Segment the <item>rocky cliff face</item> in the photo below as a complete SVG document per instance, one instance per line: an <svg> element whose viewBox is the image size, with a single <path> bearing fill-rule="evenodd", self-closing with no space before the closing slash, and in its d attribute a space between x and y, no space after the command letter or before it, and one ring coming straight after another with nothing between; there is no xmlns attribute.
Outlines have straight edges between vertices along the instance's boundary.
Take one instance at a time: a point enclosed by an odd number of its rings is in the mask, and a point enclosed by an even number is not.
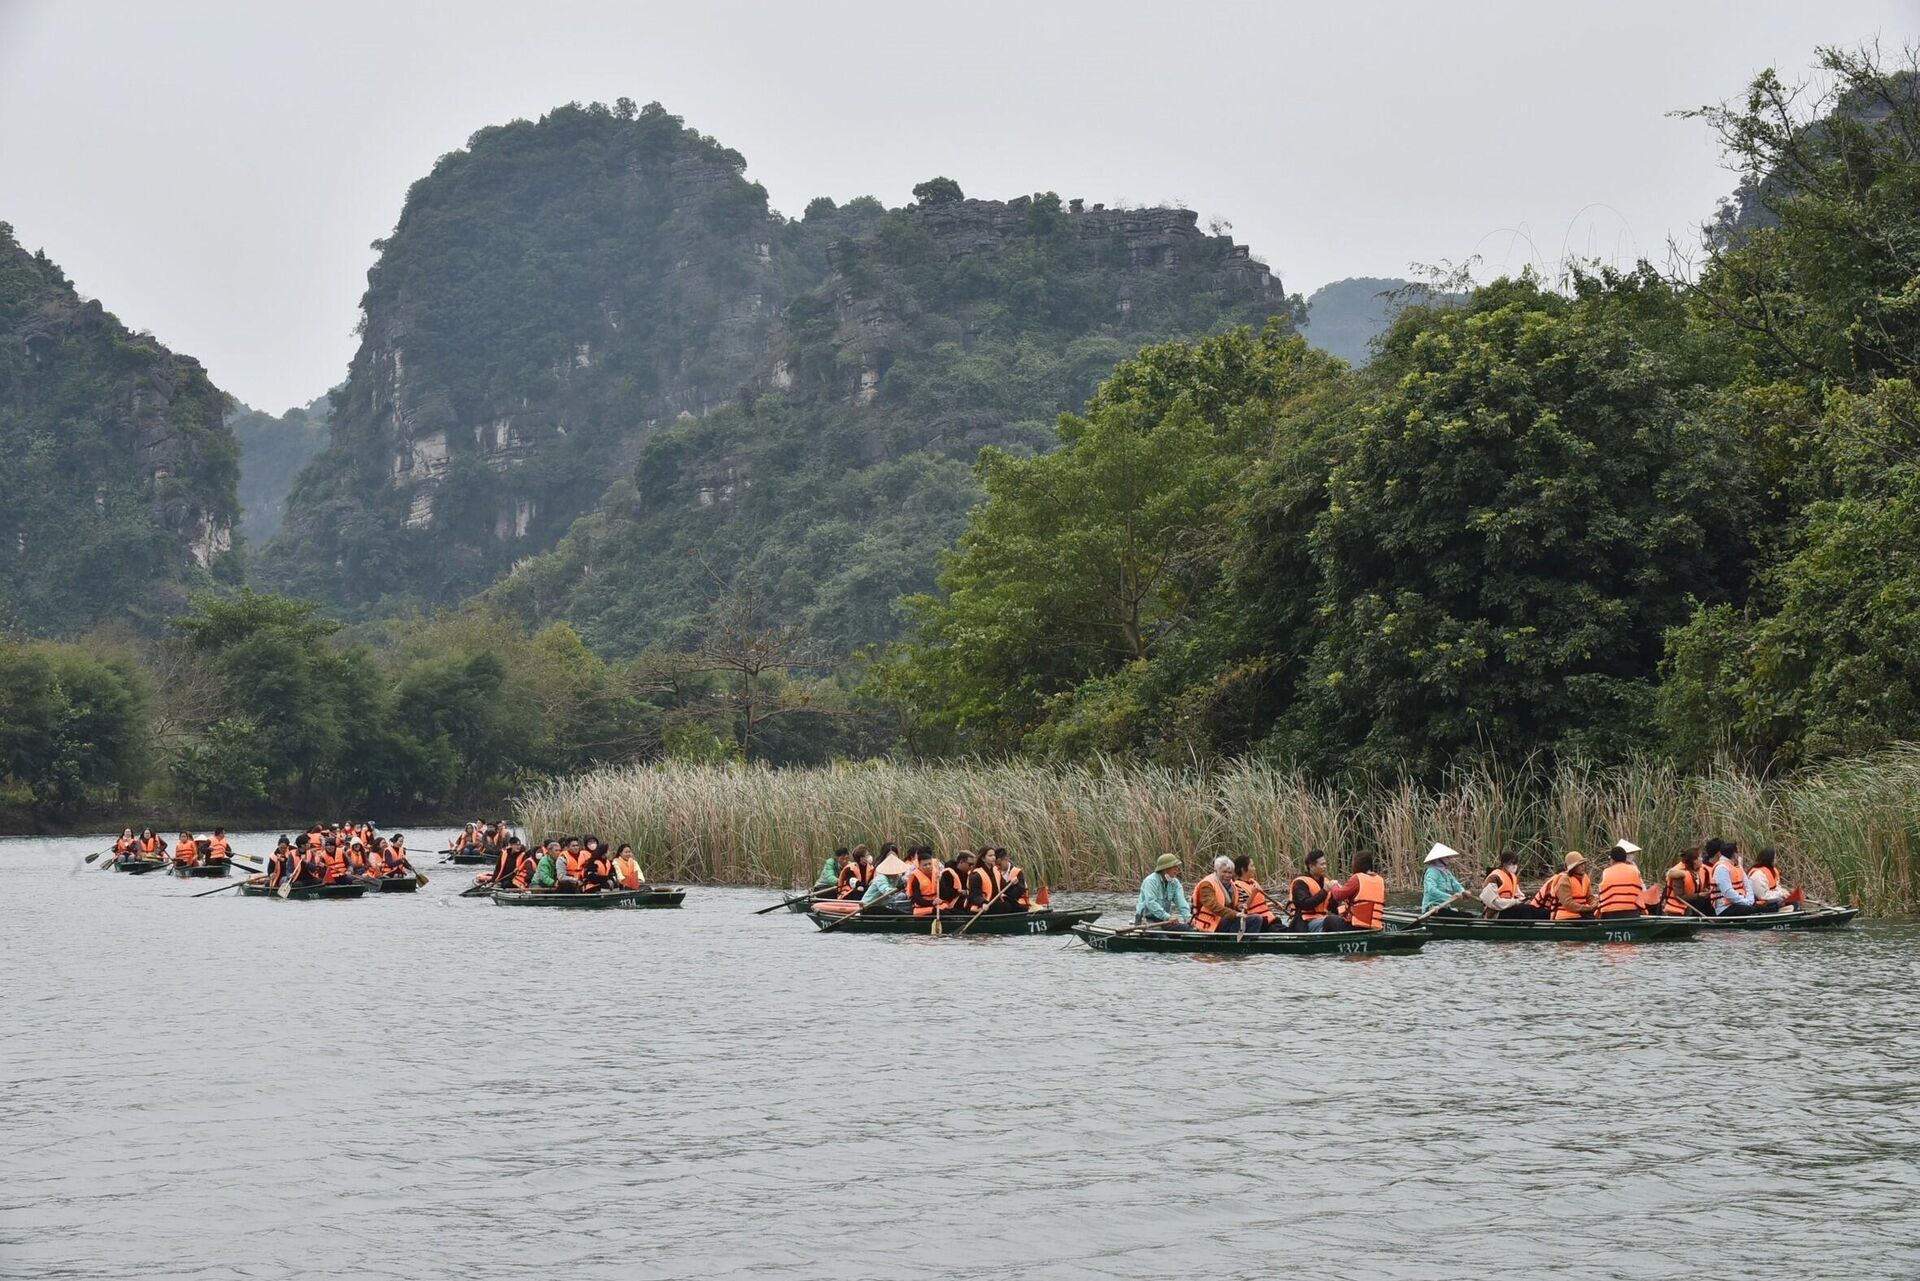
<svg viewBox="0 0 1920 1281"><path fill-rule="evenodd" d="M264 558L266 581L352 609L390 598L445 602L476 592L517 558L550 547L631 459L636 442L663 423L709 413L735 393L764 352L781 301L775 230L762 189L742 178L743 160L654 106L639 111L565 107L539 120L483 131L415 186L368 282L360 347L335 405L330 447L307 467L291 494L285 527Z"/></svg>
<svg viewBox="0 0 1920 1281"><path fill-rule="evenodd" d="M0 605L8 625L41 633L76 630L117 616L154 623L182 605L189 590L238 573L232 553L238 449L222 418L226 400L198 363L124 327L96 301L83 301L55 264L24 249L0 222L0 466L9 498L0 545Z"/></svg>

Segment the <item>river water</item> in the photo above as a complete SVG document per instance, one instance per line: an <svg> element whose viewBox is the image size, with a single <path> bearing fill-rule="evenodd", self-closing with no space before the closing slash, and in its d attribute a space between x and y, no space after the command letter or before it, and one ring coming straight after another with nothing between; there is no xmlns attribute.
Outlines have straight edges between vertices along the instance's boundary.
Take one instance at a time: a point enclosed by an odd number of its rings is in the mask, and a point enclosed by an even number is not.
<svg viewBox="0 0 1920 1281"><path fill-rule="evenodd" d="M9 905L0 954L0 1276L41 1278L1264 1277L1299 1266L1329 1278L1723 1277L1911 1277L1920 1272L1920 1067L1914 994L1920 927L1879 923L1835 936L1760 934L1638 947L1435 944L1413 957L1214 960L1103 955L1053 939L897 939L819 934L800 916L750 916L768 892L695 888L681 911L556 914L455 898L470 870L435 866L422 893L329 904L186 897L211 883L81 869L100 840L4 839L0 859Z"/></svg>

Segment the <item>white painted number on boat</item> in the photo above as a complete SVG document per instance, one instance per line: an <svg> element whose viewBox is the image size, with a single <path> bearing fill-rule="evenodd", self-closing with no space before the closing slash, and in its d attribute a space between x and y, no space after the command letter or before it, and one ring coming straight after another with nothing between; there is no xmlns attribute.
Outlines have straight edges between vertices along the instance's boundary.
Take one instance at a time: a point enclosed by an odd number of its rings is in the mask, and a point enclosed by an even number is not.
<svg viewBox="0 0 1920 1281"><path fill-rule="evenodd" d="M1627 931L1607 931L1605 935L1605 941L1612 942L1634 942L1634 933Z"/></svg>
<svg viewBox="0 0 1920 1281"><path fill-rule="evenodd" d="M1030 934L1045 934L1049 932L1049 922L1042 920L1030 920L1028 926Z"/></svg>
<svg viewBox="0 0 1920 1281"><path fill-rule="evenodd" d="M1366 953L1369 949L1369 943L1364 941L1338 943L1338 951L1343 954L1357 954Z"/></svg>

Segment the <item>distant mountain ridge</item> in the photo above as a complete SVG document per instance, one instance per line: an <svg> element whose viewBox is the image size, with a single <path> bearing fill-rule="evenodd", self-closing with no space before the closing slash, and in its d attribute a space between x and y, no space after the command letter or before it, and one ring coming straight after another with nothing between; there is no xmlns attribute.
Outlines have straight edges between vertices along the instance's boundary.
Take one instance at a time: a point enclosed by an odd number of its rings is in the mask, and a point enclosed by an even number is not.
<svg viewBox="0 0 1920 1281"><path fill-rule="evenodd" d="M234 542L239 449L223 418L228 402L197 361L127 329L97 301L83 300L55 263L19 244L10 225L0 222L0 478L9 497L0 540L0 611L5 625L35 634L72 633L116 618L151 627L184 606L189 591L240 577Z"/></svg>
<svg viewBox="0 0 1920 1281"><path fill-rule="evenodd" d="M369 279L362 344L336 404L330 442L294 485L288 524L263 557L263 579L353 616L461 599L488 588L532 614L573 619L601 649L618 651L674 641L716 586L752 574L779 608L805 615L842 647L886 638L896 595L925 586L975 492L967 468L982 443L1051 448L1053 416L1080 403L1116 361L1152 341L1296 317L1300 306L1244 246L1200 230L1191 210L1092 208L1047 194L1008 201L965 200L956 184L930 184L920 204L890 211L876 200L814 201L799 220L775 215L739 156L658 107L571 107L481 133L415 185Z"/></svg>

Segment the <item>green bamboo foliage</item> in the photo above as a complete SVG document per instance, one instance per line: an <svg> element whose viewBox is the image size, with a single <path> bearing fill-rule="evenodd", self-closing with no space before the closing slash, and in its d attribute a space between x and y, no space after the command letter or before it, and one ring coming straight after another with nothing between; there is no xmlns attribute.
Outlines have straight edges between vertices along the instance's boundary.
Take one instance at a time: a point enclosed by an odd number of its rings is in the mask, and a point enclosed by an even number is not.
<svg viewBox="0 0 1920 1281"><path fill-rule="evenodd" d="M844 764L818 770L777 770L747 765L625 767L548 781L521 796L516 809L529 835L594 833L611 842L632 841L653 876L696 882L790 885L807 884L836 845L924 842L944 852L994 843L1014 850L1035 881L1060 889L1129 890L1163 851L1179 854L1192 874L1217 854L1249 854L1268 880L1292 875L1309 848L1325 849L1337 871L1360 849L1371 850L1396 890L1417 887L1424 850L1442 840L1467 854L1469 880L1502 849L1515 848L1533 878L1557 866L1568 848L1596 854L1621 837L1647 847L1639 862L1652 880L1686 847L1713 835L1737 838L1750 853L1768 844L1778 849L1787 877L1818 895L1854 901L1877 913L1920 908L1915 862L1920 845L1920 747L1771 779L1724 767L1693 776L1651 761L1606 771L1574 763L1512 771L1461 771L1436 790L1401 780L1375 780L1348 790L1260 763L1240 762L1210 772L1096 762L1090 766Z"/></svg>

